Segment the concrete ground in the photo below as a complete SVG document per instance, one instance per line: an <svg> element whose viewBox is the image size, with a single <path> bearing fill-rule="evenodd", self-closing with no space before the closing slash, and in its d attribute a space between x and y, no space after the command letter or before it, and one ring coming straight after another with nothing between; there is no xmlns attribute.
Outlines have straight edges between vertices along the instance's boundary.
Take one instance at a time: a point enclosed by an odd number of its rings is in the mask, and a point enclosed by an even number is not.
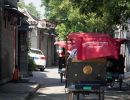
<svg viewBox="0 0 130 100"><path fill-rule="evenodd" d="M40 84L40 87L36 92L30 99L31 100L68 100L68 94L69 93L65 92L64 80L62 84L60 81L60 75L58 73L58 69L56 68L46 68L44 72L36 71L32 74L34 74L34 77L32 77L32 80L34 80ZM105 91L105 100L130 100L130 92L128 88L126 86L124 82L122 90L119 89L118 84L113 88L107 89ZM98 100L98 95L94 94L89 95L85 95L85 97L81 93L80 98L80 100ZM76 100L76 95L75 98L74 100Z"/></svg>
<svg viewBox="0 0 130 100"><path fill-rule="evenodd" d="M34 74L32 78L31 76L29 79L29 81L10 82L9 82L5 84L1 85L0 86L0 100L67 100L68 96L67 98L68 94L65 92L64 83L65 82L61 83L60 81L60 77L58 73L58 69L56 68L48 68L43 72L37 71L32 74ZM130 100L130 91L127 89L122 90L122 91L114 89L110 89L105 92L105 100ZM86 98L90 100L98 100L96 95L88 95L90 96L86 96L85 99L86 100ZM127 81L123 80L126 82L130 82L130 78L127 78ZM81 95L82 100L84 100Z"/></svg>
<svg viewBox="0 0 130 100"><path fill-rule="evenodd" d="M29 96L32 96L39 87L39 86L40 85L35 82L31 82L27 81L29 82L17 81L19 82L9 82L5 84L1 85L0 86L0 100L27 100L31 97Z"/></svg>

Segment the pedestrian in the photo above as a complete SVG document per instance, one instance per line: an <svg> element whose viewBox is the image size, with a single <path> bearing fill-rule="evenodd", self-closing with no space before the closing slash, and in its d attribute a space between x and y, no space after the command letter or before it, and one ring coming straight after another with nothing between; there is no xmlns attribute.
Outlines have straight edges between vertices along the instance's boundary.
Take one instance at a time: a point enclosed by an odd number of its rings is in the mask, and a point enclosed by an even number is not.
<svg viewBox="0 0 130 100"><path fill-rule="evenodd" d="M65 68L65 62L66 64L65 59L65 48L62 48L62 51L59 56L59 70L60 72L62 68Z"/></svg>

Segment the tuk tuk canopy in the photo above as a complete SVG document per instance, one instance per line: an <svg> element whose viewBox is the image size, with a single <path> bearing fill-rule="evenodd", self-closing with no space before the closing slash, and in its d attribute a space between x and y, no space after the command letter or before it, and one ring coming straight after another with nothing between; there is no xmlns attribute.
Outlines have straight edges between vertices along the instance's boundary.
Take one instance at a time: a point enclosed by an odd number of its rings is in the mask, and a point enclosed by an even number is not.
<svg viewBox="0 0 130 100"><path fill-rule="evenodd" d="M81 33L77 32L79 33L70 33L67 38L68 38L68 41L71 41L71 49L74 48L78 49L77 50L77 59L80 60L85 60L98 58L107 57L112 57L116 59L118 59L120 52L120 48L121 44L125 42L125 40L123 39L118 39L112 38L109 34L101 33Z"/></svg>

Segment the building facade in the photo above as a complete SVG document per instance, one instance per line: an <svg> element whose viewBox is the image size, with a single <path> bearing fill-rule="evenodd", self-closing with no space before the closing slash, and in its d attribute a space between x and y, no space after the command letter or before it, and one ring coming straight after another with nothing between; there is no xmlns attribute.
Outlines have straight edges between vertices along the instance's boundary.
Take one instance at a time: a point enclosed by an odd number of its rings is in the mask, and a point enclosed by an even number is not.
<svg viewBox="0 0 130 100"><path fill-rule="evenodd" d="M27 77L28 75L28 47L29 49L28 39L29 25L29 23L27 21L27 16L21 16L20 18L20 22L18 26L18 64L20 71L21 79L23 77Z"/></svg>
<svg viewBox="0 0 130 100"><path fill-rule="evenodd" d="M38 27L37 25L38 29L38 40L39 40L38 44L38 48L40 49L45 53L47 61L47 67L50 67L55 64L55 60L56 56L55 58L56 49L54 44L55 40L55 28L54 30L55 26L55 25L51 23L50 23L46 20L42 20L38 22Z"/></svg>
<svg viewBox="0 0 130 100"><path fill-rule="evenodd" d="M20 15L21 17L21 13L17 10L17 0L1 0L0 7L1 8L0 11L1 12L0 15L1 19L0 17L0 25L1 23L0 30L0 56L1 54L0 59L0 83L4 83L13 79L13 77L16 66L18 66L18 29L17 20Z"/></svg>
<svg viewBox="0 0 130 100"><path fill-rule="evenodd" d="M121 53L125 58L125 70L126 72L130 72L130 21L128 21L126 27L120 26L116 27L119 29L115 30L115 38L127 39L127 42L126 43L121 45Z"/></svg>
<svg viewBox="0 0 130 100"><path fill-rule="evenodd" d="M44 53L46 57L47 62L46 64L47 68L48 66L52 66L54 64L55 56L55 52L54 54L55 50L54 41L55 40L54 29L54 24L49 23L48 21L44 19L45 20L41 20L36 18L28 12L26 8L25 8L23 12L27 17L28 15L29 29L29 35L28 33L29 41L29 46L30 48L34 48L41 49Z"/></svg>

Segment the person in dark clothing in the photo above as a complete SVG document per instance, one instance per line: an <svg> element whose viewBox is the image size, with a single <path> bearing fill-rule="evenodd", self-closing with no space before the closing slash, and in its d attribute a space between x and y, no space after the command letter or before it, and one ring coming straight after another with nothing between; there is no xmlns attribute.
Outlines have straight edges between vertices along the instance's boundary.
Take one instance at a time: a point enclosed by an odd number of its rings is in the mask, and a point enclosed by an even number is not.
<svg viewBox="0 0 130 100"><path fill-rule="evenodd" d="M119 59L117 59L109 58L108 60L110 63L108 68L107 69L108 76L107 81L110 85L112 82L113 81L118 80L120 85L120 89L122 85L122 74L124 74L124 70L125 66L124 63L124 59L123 55L119 55Z"/></svg>
<svg viewBox="0 0 130 100"><path fill-rule="evenodd" d="M60 55L59 56L59 71L63 68L65 68L65 62L66 64L65 59L65 48L62 48L62 51Z"/></svg>

